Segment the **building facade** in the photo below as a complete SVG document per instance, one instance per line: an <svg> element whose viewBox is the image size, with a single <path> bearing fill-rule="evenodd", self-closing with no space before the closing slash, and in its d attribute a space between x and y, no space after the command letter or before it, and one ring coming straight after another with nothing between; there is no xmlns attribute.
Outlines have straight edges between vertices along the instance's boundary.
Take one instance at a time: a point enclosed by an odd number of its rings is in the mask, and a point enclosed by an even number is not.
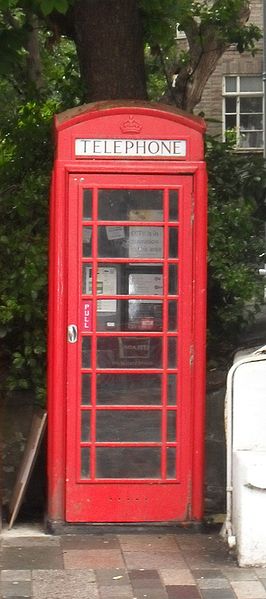
<svg viewBox="0 0 266 599"><path fill-rule="evenodd" d="M236 146L239 151L263 152L263 82L262 78L263 68L263 40L257 43L257 50L254 56L246 52L239 54L235 45L231 46L220 59L214 72L207 83L201 101L197 106L195 112L203 113L207 123L208 131L211 135L220 135L225 139L226 131L232 131L236 136ZM251 12L249 22L253 23L262 29L263 25L263 0L250 0Z"/></svg>

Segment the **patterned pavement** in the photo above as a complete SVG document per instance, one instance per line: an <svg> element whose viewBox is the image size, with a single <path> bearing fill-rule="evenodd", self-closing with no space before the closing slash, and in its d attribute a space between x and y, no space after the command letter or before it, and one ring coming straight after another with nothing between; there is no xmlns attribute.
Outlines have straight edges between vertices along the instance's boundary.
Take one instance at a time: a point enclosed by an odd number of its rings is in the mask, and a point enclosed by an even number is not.
<svg viewBox="0 0 266 599"><path fill-rule="evenodd" d="M60 536L41 535L37 536L18 536L3 534L0 543L0 599L21 599L26 597L34 599L266 599L266 568L239 568L233 556L222 539L218 534L162 533L145 533L141 532L114 534L95 534L67 534Z"/></svg>

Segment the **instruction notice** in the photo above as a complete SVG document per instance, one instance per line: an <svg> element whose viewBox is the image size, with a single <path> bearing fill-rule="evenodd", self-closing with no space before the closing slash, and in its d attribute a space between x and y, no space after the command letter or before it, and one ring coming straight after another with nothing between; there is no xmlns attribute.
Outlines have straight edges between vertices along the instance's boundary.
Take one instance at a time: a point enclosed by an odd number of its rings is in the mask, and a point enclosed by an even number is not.
<svg viewBox="0 0 266 599"><path fill-rule="evenodd" d="M99 267L97 274L97 295L117 295L117 271L115 267ZM97 299L97 312L116 312L117 306L117 301L112 299ZM87 267L85 273L85 293L90 296L92 292L92 267Z"/></svg>
<svg viewBox="0 0 266 599"><path fill-rule="evenodd" d="M129 257L134 258L163 258L163 227L157 227L135 226L133 227L129 227Z"/></svg>
<svg viewBox="0 0 266 599"><path fill-rule="evenodd" d="M141 295L143 296L148 295L163 295L163 279L162 274L140 273L131 273L129 276L129 295ZM160 300L143 300L142 298L142 303L146 302L149 303L157 303L162 301Z"/></svg>

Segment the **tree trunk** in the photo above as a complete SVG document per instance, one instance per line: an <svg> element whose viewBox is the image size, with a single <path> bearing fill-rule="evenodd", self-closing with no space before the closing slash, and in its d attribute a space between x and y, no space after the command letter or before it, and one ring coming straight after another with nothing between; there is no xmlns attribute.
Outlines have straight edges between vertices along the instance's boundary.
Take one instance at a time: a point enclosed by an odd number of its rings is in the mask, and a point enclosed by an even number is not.
<svg viewBox="0 0 266 599"><path fill-rule="evenodd" d="M29 83L33 83L37 91L41 91L44 85L42 73L42 66L40 54L39 39L39 27L38 18L30 11L26 11L27 21L27 41L25 46L28 53L26 58L27 70L27 75Z"/></svg>
<svg viewBox="0 0 266 599"><path fill-rule="evenodd" d="M81 76L84 82L87 101L95 101L107 99L146 99L147 95L145 78L144 57L144 49L141 28L140 15L135 0L76 0L73 7L75 27L75 39L80 66Z"/></svg>
<svg viewBox="0 0 266 599"><path fill-rule="evenodd" d="M209 46L207 51L203 51L199 52L197 60L192 62L189 66L182 69L177 78L174 90L175 105L182 109L192 113L195 107L200 101L207 82L217 65L219 59L223 54L229 45L216 43L216 47Z"/></svg>
<svg viewBox="0 0 266 599"><path fill-rule="evenodd" d="M204 23L200 23L194 18L188 19L184 28L187 38L188 61L177 65L177 77L175 83L175 87L167 91L163 100L169 103L174 103L180 108L192 113L194 108L200 101L206 84L209 78L214 71L220 58L230 45L215 25L210 22ZM244 1L235 18L235 26L240 28L244 26L250 15L249 3ZM212 4L214 7L218 0Z"/></svg>

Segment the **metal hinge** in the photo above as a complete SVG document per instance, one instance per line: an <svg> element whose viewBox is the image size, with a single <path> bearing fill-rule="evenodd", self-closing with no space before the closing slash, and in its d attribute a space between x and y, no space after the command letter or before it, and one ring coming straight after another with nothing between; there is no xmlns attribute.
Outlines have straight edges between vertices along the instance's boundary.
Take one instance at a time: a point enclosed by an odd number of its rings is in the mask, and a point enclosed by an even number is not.
<svg viewBox="0 0 266 599"><path fill-rule="evenodd" d="M190 363L190 367L192 367L194 363L194 347L192 344L190 347L190 357L189 359Z"/></svg>
<svg viewBox="0 0 266 599"><path fill-rule="evenodd" d="M193 225L194 221L194 213L195 203L195 199L194 192L192 192L191 195L191 225Z"/></svg>

